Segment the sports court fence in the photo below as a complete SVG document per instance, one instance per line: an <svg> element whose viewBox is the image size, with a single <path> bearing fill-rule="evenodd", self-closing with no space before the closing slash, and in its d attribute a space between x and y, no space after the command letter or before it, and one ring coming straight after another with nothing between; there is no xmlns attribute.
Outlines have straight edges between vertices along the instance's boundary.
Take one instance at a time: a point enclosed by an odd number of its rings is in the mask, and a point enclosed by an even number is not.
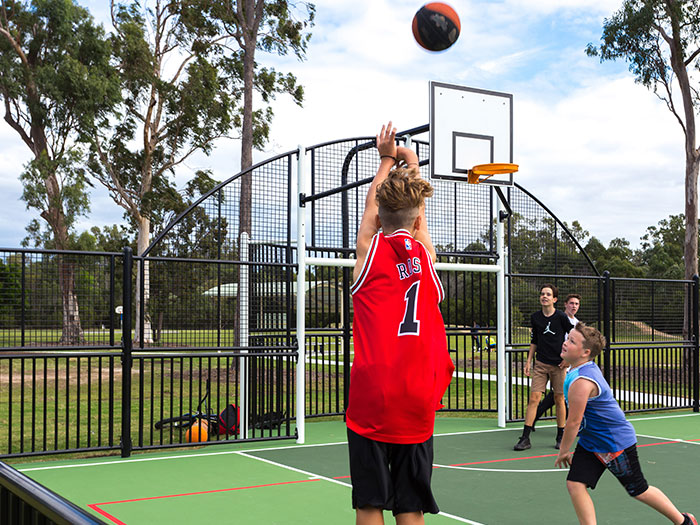
<svg viewBox="0 0 700 525"><path fill-rule="evenodd" d="M132 450L184 446L187 427L156 423L176 419L191 421L195 414L215 418L231 405L237 406L239 420L235 431L210 433L206 446L243 440L294 438L300 400L308 417L341 416L345 410L353 352L352 340L351 261L365 197L378 160L367 137L327 143L274 157L228 179L201 197L157 235L144 255L11 249L0 249L0 423L0 457L88 451L114 451L128 456ZM523 419L529 380L522 372L529 342L529 314L539 308L539 285L550 280L560 288L560 304L569 292L582 295L579 320L599 326L610 342L600 362L625 411L698 408L697 281L621 279L599 274L579 243L586 237L561 222L538 200L518 184L503 190L512 212L505 220L506 373L508 420ZM438 253L439 273L447 296L441 306L447 330L448 346L458 368L444 400L446 412L497 412L497 280L494 273L476 271L496 261L496 192L489 186L439 182L427 206L428 225ZM305 255L323 263L299 266L298 204L307 207ZM425 168L429 145L407 134L398 138L415 149ZM297 340L297 315L300 292L305 296L303 348ZM309 187L299 187L294 176L305 162ZM300 349L305 357L302 389L297 382Z"/></svg>

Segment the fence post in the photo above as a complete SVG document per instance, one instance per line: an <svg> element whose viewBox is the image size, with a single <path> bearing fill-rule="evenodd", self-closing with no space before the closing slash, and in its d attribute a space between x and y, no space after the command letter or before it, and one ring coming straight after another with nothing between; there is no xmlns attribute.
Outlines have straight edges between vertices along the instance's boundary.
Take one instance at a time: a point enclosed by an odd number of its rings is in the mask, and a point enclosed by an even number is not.
<svg viewBox="0 0 700 525"><path fill-rule="evenodd" d="M122 403L121 450L121 457L129 457L132 449L131 432L131 382L132 360L132 334L131 330L132 320L131 316L132 294L132 288L131 284L133 261L131 248L127 246L123 251L123 312L122 335Z"/></svg>
<svg viewBox="0 0 700 525"><path fill-rule="evenodd" d="M604 376L613 389L614 392L614 378L611 378L610 371L610 344L611 326L610 322L611 318L610 276L610 272L606 270L603 273L603 334L606 339L606 346L603 353L603 370Z"/></svg>
<svg viewBox="0 0 700 525"><path fill-rule="evenodd" d="M26 266L26 256L25 252L22 252L21 257L21 298L20 321L20 327L21 341L20 346L25 347L26 317L26 276L25 272Z"/></svg>
<svg viewBox="0 0 700 525"><path fill-rule="evenodd" d="M693 344L692 372L693 404L693 411L696 412L700 411L700 321L699 317L700 313L700 278L697 274L693 276L692 316Z"/></svg>

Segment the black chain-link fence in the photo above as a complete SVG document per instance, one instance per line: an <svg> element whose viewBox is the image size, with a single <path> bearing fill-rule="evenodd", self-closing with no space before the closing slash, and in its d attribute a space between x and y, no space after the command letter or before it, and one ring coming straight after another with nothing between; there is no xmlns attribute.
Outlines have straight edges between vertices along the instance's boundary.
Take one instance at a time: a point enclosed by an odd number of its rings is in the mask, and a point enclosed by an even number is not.
<svg viewBox="0 0 700 525"><path fill-rule="evenodd" d="M280 155L220 184L157 234L147 252L125 270L126 255L1 249L0 254L0 420L0 455L21 455L82 450L130 449L181 446L191 439L187 426L155 425L165 420L209 418L234 405L238 420L235 430L219 433L213 424L206 444L245 439L293 438L295 432L297 355L297 276L301 270L305 276L305 410L308 417L338 415L344 412L353 353L352 336L351 267L332 264L351 257L369 183L377 168L377 154L366 137L319 145L306 151L309 188L297 188L298 152ZM627 411L697 406L697 324L696 283L683 281L635 280L599 276L570 230L525 189L517 185L504 191L514 214L506 220L506 343L509 419L522 419L530 380L521 373L529 341L529 315L537 309L540 284L551 282L560 287L560 308L568 292L582 295L578 318L601 329L611 342L600 362ZM447 330L449 350L458 368L444 400L447 411L496 411L496 274L441 267L440 276L447 295L441 306ZM495 264L496 194L490 186L438 181L427 205L427 223L441 263ZM297 203L302 201L308 213L306 256L334 261L297 267ZM428 144L412 140L427 177ZM122 333L122 323L134 330Z"/></svg>

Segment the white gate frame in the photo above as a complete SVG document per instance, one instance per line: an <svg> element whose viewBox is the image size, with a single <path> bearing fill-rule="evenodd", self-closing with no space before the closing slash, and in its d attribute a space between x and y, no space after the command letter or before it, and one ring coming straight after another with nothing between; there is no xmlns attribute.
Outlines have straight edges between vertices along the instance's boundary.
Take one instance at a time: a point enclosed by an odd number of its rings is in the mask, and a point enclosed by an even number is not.
<svg viewBox="0 0 700 525"><path fill-rule="evenodd" d="M297 260L298 264L297 279L297 331L298 359L296 373L296 384L297 388L296 409L297 444L305 444L306 376L305 323L306 277L306 268L310 266L343 267L354 267L356 259L339 259L306 257L306 234L307 208L302 203L302 195L308 195L309 180L306 174L306 149L300 145L298 151L297 187L298 191L297 205ZM443 271L461 271L495 273L497 284L496 288L497 300L497 398L498 427L504 428L506 424L507 404L508 398L506 394L506 365L505 344L506 340L505 249L505 230L502 215L505 210L500 198L496 198L497 205L495 210L496 230L496 243L497 263L492 265L451 263L435 263L435 269Z"/></svg>

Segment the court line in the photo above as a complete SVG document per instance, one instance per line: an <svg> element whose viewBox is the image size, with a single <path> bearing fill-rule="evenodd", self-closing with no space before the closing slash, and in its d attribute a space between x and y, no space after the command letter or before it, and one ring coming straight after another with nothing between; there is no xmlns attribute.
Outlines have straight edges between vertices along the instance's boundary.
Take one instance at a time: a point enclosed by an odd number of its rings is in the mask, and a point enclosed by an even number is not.
<svg viewBox="0 0 700 525"><path fill-rule="evenodd" d="M509 473L532 473L555 472L568 472L568 469L494 469L475 467L470 467L434 464L435 467L441 468L458 470L490 472ZM527 459L525 458L517 458L520 459Z"/></svg>
<svg viewBox="0 0 700 525"><path fill-rule="evenodd" d="M300 469L264 458L254 456L244 452L239 452L238 454L245 457L258 460L271 465L296 472L311 476L312 479L319 479L331 482L348 488L352 488L351 484L340 481L337 479L331 478ZM439 514L454 520L473 525L483 525L483 524L457 516L445 513L441 511Z"/></svg>
<svg viewBox="0 0 700 525"><path fill-rule="evenodd" d="M273 466L305 475L310 479L241 487L237 487L187 493L156 496L117 501L89 504L88 507L108 518L118 525L125 525L115 517L100 508L100 506L105 505L145 501L177 497L225 492L254 488L260 488L323 480L348 488L352 488L352 485L344 482L308 471L263 458L251 455L245 452L237 451L235 454L251 459L263 462ZM483 524L458 516L443 512L439 512L439 515L464 523L475 525L483 525Z"/></svg>
<svg viewBox="0 0 700 525"><path fill-rule="evenodd" d="M667 442L662 444L679 443L684 443L694 445L700 445L700 438L698 439L686 440L678 438L671 438L655 436L642 434L637 434L638 437L643 437L651 439L667 440L665 441ZM639 446L649 446L654 445L657 443L652 444L638 445Z"/></svg>
<svg viewBox="0 0 700 525"><path fill-rule="evenodd" d="M17 469L21 472L27 472L68 468L76 468L142 462L193 458L210 456L227 455L240 453L242 451L222 451L218 452L192 453L169 456L163 456L155 458L140 458L118 459L89 463L52 466L32 467ZM347 445L347 441L297 445L293 444L285 446L248 449L244 451L250 453L277 450L323 447L330 446ZM435 434L434 437L445 437L449 436L511 431L521 431L521 426L507 428L488 429L468 431L444 433ZM687 417L700 417L700 414L692 413L694 414L685 414L658 416L631 419L630 422L664 419ZM537 428L553 428L557 424L550 424L548 425L541 425ZM148 452L157 452L157 450L153 450Z"/></svg>
<svg viewBox="0 0 700 525"><path fill-rule="evenodd" d="M117 518L99 507L104 505L108 505L146 501L178 497L182 497L207 494L226 492L241 490L260 488L310 482L317 479L308 479L306 480L299 480L273 483L240 487L233 487L229 488L178 494L172 494L139 498L106 502L89 504L87 506L96 512L108 518L118 525L126 525Z"/></svg>
<svg viewBox="0 0 700 525"><path fill-rule="evenodd" d="M293 467L291 466L282 464L265 458L261 458L247 453L238 451L238 455L251 459L257 460L277 467L282 468L306 475L313 479L320 479L346 487L352 487L350 484L331 478Z"/></svg>

